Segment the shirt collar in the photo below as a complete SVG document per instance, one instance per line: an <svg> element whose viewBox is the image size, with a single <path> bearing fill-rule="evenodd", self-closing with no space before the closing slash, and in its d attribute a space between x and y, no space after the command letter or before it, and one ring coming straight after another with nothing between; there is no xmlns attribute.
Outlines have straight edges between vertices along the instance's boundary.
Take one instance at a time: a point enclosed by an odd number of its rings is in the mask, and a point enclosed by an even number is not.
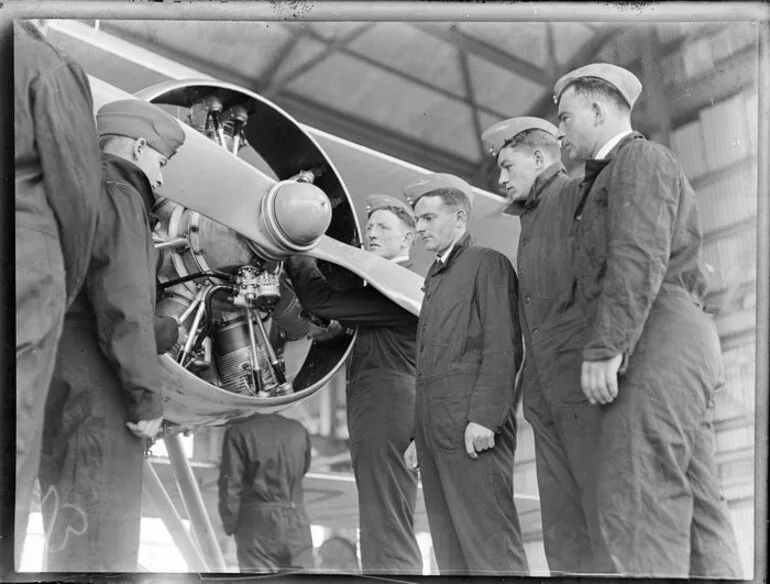
<svg viewBox="0 0 770 584"><path fill-rule="evenodd" d="M437 255L437 260L442 263L446 264L449 257L454 248L462 237L458 237L443 253Z"/></svg>
<svg viewBox="0 0 770 584"><path fill-rule="evenodd" d="M437 261L441 264L446 265L451 256L456 249L461 248L470 240L470 234L466 231L461 235L449 246L445 252L437 256Z"/></svg>
<svg viewBox="0 0 770 584"><path fill-rule="evenodd" d="M404 256L399 256L391 259L390 261L396 263L405 263L409 262L409 256L407 255L402 255Z"/></svg>
<svg viewBox="0 0 770 584"><path fill-rule="evenodd" d="M512 202L502 211L506 214L520 216L527 210L536 206L539 201L539 197L549 182L560 172L567 172L561 162L557 161L548 166L535 180L526 198Z"/></svg>
<svg viewBox="0 0 770 584"><path fill-rule="evenodd" d="M621 132L609 139L599 150L596 155L592 159L599 160L604 159L615 146L626 136L634 132L630 129Z"/></svg>

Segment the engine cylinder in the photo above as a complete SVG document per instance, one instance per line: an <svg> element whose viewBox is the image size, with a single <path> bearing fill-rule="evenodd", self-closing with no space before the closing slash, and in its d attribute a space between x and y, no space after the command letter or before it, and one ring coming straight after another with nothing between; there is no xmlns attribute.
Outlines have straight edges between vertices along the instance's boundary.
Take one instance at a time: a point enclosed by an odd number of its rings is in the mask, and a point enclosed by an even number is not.
<svg viewBox="0 0 770 584"><path fill-rule="evenodd" d="M245 316L241 316L225 324L213 332L212 337L215 358L220 380L224 388L235 393L246 395L252 395L252 389L255 393L258 389L253 386L251 368L252 367L250 342L247 321ZM264 373L269 369L269 360L265 349L261 343L257 343L256 351L263 383L266 379Z"/></svg>

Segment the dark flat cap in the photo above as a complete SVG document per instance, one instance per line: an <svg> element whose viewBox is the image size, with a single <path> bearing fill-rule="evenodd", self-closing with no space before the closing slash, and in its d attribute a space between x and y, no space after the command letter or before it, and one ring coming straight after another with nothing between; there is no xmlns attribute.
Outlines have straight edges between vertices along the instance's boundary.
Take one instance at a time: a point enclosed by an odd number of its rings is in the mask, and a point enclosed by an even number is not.
<svg viewBox="0 0 770 584"><path fill-rule="evenodd" d="M155 105L141 99L126 99L107 103L97 111L97 128L99 136L108 135L119 135L135 139L144 138L150 146L167 158L171 157L185 141L185 133L179 122L172 116Z"/></svg>

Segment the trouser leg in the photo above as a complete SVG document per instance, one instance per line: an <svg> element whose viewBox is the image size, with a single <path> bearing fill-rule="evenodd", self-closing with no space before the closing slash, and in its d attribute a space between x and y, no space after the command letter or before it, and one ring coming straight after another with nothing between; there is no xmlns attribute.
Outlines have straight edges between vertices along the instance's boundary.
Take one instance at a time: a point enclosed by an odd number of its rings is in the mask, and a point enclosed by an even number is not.
<svg viewBox="0 0 770 584"><path fill-rule="evenodd" d="M726 579L741 579L743 574L738 546L729 511L720 489L714 456L715 449L713 428L711 422L711 408L707 418L699 427L693 442L693 453L687 473L693 496L693 515L691 534L690 576Z"/></svg>
<svg viewBox="0 0 770 584"><path fill-rule="evenodd" d="M414 389L413 382L405 383L381 378L371 382L351 384L348 394L348 416L351 441L351 455L358 490L361 555L363 571L421 573L421 555L414 531L414 511L416 503L418 475L407 467L402 456L409 443L409 433L413 417Z"/></svg>
<svg viewBox="0 0 770 584"><path fill-rule="evenodd" d="M56 358L57 347L63 324L66 300L65 275L59 240L49 235L26 229L17 224L16 243L16 475L15 502L15 565L19 568L27 526L31 498L39 467L45 405Z"/></svg>
<svg viewBox="0 0 770 584"><path fill-rule="evenodd" d="M615 403L604 406L597 481L597 489L601 529L617 573L627 574L684 577L689 574L691 526L693 515L693 497L686 471L691 459L693 434L677 415L675 401L670 398L680 388L668 388L661 392L650 386L621 384Z"/></svg>
<svg viewBox="0 0 770 584"><path fill-rule="evenodd" d="M442 575L455 574L468 574L469 570L458 535L452 522L448 501L445 497L442 482L436 460L430 444L426 440L427 436L422 425L417 423L415 439L424 498L433 547L439 571Z"/></svg>
<svg viewBox="0 0 770 584"><path fill-rule="evenodd" d="M573 471L565 443L540 387L534 382L524 390L524 416L533 428L535 445L536 467L545 552L549 567L552 573L566 572L585 573L593 571L591 536L588 521L583 506L581 491L590 491L591 485L580 486ZM573 450L584 445L571 445ZM595 477L588 477L592 482Z"/></svg>
<svg viewBox="0 0 770 584"><path fill-rule="evenodd" d="M291 526L291 533L289 537L288 547L289 553L289 564L285 567L293 569L310 569L314 567L313 547L310 523L304 510L292 510L287 512L288 517L287 521Z"/></svg>
<svg viewBox="0 0 770 584"><path fill-rule="evenodd" d="M695 572L717 571L706 576L735 575L738 571L734 539L727 512L720 497L714 460L713 435L708 421L711 414L707 405L712 401L714 388L721 384L721 354L715 326L696 305L677 296L663 296L652 309L626 375L621 381L618 396L612 404L602 408L598 499L602 532L618 572L645 575L688 577L692 568Z"/></svg>
<svg viewBox="0 0 770 584"><path fill-rule="evenodd" d="M137 567L141 514L141 502L144 442L126 428L128 413L122 391L108 364L99 351L93 331L67 328L64 333L48 406L46 450L40 474L46 529L49 536L47 546L47 570L54 571L135 571Z"/></svg>
<svg viewBox="0 0 770 584"><path fill-rule="evenodd" d="M479 453L478 460L471 459L463 448L449 452L437 450L435 458L453 530L471 574L528 574L528 564L523 545L520 526L513 497L513 470L515 445L514 422L512 415L502 433L496 436L495 445L492 449Z"/></svg>

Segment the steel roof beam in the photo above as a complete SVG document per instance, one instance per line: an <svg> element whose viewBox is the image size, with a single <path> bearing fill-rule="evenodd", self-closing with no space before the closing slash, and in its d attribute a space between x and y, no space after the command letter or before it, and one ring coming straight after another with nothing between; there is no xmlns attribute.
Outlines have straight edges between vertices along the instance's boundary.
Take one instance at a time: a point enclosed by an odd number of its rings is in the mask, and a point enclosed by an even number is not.
<svg viewBox="0 0 770 584"><path fill-rule="evenodd" d="M437 93L445 97L459 101L471 106L474 106L467 97L425 81L421 78L406 72L391 65L385 64L365 55L359 53L346 46L338 50L341 53L363 62L370 66L378 68L386 72L400 77L405 80ZM489 115L506 119L507 115L487 106L476 104L479 110ZM308 32L304 32L302 34L321 42L328 42L320 35L316 31Z"/></svg>
<svg viewBox="0 0 770 584"><path fill-rule="evenodd" d="M455 24L451 25L448 30L437 24L412 22L411 25L421 31L434 37L454 45L488 62L510 71L542 86L548 86L550 78L542 69L526 61L499 49L493 45L460 31Z"/></svg>
<svg viewBox="0 0 770 584"><path fill-rule="evenodd" d="M526 115L544 118L556 118L556 109L553 103L553 96L552 89L556 82L561 76L578 67L586 64L593 59L604 45L615 36L623 31L625 27L618 25L604 27L593 37L586 42L568 62L558 67L556 72L546 84L546 93L530 109Z"/></svg>
<svg viewBox="0 0 770 584"><path fill-rule="evenodd" d="M260 93L266 97L270 98L278 94L289 84L300 76L325 60L330 56L372 28L376 24L370 22L357 27L352 31L328 43L322 52L283 76L274 82L262 88Z"/></svg>

